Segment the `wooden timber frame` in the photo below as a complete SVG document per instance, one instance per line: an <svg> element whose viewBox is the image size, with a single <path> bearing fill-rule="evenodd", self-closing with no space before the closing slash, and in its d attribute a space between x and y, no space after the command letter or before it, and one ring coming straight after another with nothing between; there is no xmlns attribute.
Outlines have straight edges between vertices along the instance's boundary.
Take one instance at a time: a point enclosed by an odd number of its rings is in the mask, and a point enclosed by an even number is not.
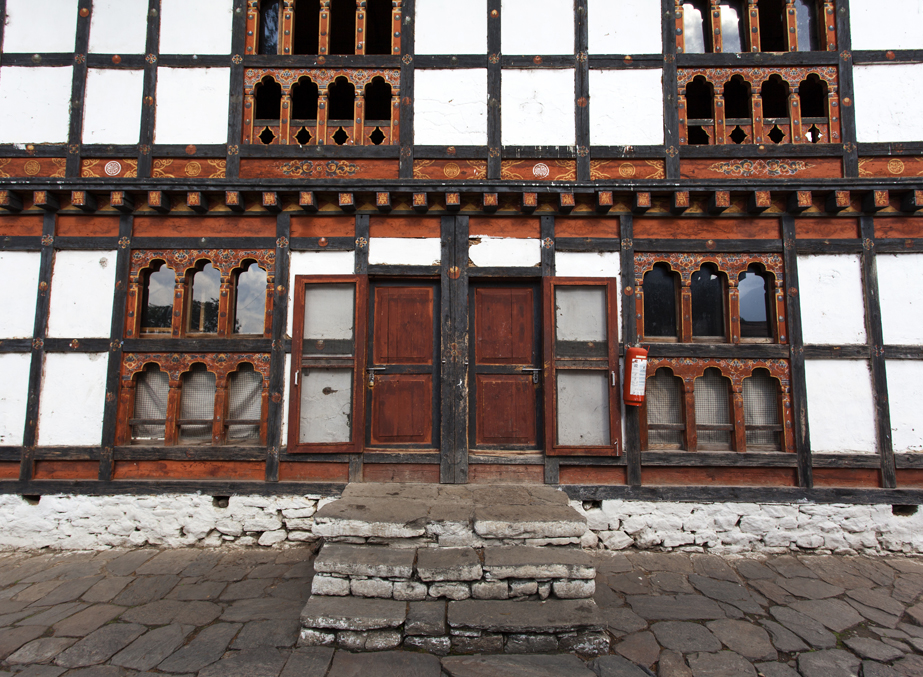
<svg viewBox="0 0 923 677"><path fill-rule="evenodd" d="M400 2L392 19L398 28L390 55L250 55L247 12L236 13L231 55L160 54L159 0L151 0L145 55L88 54L90 15L78 17L75 54L1 54L3 66L73 66L72 114L67 144L0 145L0 249L40 254L33 337L0 341L0 352L31 356L23 445L0 447L0 492L33 495L60 493L104 494L199 491L212 494L337 493L348 481L539 482L563 486L573 498L690 501L809 501L923 504L923 457L893 451L885 361L923 359L923 347L884 344L875 254L923 252L923 180L909 175L871 171L876 162L915 161L923 154L923 143L858 144L852 103L852 64L919 62L920 50L852 51L847 0L822 3L836 15L824 51L730 55L682 53L674 35L680 17L674 0L662 0L664 54L587 54L587 2L576 0L575 55L502 55L500 0L488 0L487 55L415 55L412 0ZM293 340L286 336L293 252L352 251L356 277L439 281L442 348L454 343L457 356L441 365L442 389L465 378L471 280L555 280L556 253L615 252L621 261L619 355L639 341L633 296L641 292L634 272L638 255L781 258L782 297L775 300L788 338L771 343L649 343L654 363L726 360L787 363L792 427L784 452L643 451L641 422L637 408L622 409L622 448L617 456L469 453L467 398L442 397L438 450L296 453L283 435L284 406L291 401ZM149 447L125 444L121 385L127 364L166 354L258 356L264 382L260 444ZM274 259L263 336L130 337L134 254L205 251L259 252ZM247 69L387 70L399 95L391 145L243 145ZM840 137L837 143L753 144L720 147L686 145L678 99L687 75L725 70L730 57L755 78L789 68L793 78L822 70L835 83ZM871 366L877 434L877 454L818 454L811 451L805 359L863 360ZM73 447L41 446L38 435L44 357L56 353L108 353L109 359L100 445ZM867 342L859 345L804 345L798 288L798 255L845 252L861 257ZM575 69L575 147L503 146L500 133L501 76L503 68L563 68ZM487 144L473 148L413 145L414 72L417 67L488 69ZM664 144L631 147L591 145L589 118L589 68L628 69L663 68ZM226 145L157 145L154 136L158 67L229 67L232 85ZM56 251L117 251L116 285L110 336L102 338L49 337L47 330ZM87 68L133 68L145 71L139 144L108 146L80 142ZM540 228L541 264L533 268L479 268L468 265L469 220L475 216L503 221L532 217ZM443 262L438 266L382 266L369 263L370 219L384 215L411 225L421 218L438 218ZM558 173L553 184L522 172L538 161ZM282 160L296 167L291 173L262 174L251 168ZM786 173L807 161L836 169L827 174ZM747 172L739 160L782 169L774 175ZM716 175L700 167L729 158L738 165ZM378 176L350 176L349 167L384 167ZM476 178L444 172L449 165L478 169ZM116 177L101 171L114 160L123 168Z"/></svg>

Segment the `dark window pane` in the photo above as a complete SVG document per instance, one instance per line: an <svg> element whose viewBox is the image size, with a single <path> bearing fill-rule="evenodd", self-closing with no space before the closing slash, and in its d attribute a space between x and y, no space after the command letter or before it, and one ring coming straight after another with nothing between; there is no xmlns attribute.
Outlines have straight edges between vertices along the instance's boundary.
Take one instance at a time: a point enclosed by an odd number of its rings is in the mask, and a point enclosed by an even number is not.
<svg viewBox="0 0 923 677"><path fill-rule="evenodd" d="M278 50L279 18L279 0L263 0L260 7L259 54L277 54Z"/></svg>
<svg viewBox="0 0 923 677"><path fill-rule="evenodd" d="M143 301L141 325L142 332L159 333L168 333L171 327L175 276L174 271L163 264L158 270L149 274L146 287L144 291L145 296Z"/></svg>
<svg viewBox="0 0 923 677"><path fill-rule="evenodd" d="M692 322L693 336L714 337L724 337L723 299L724 286L717 270L710 266L704 266L698 271L693 274L691 280L692 310Z"/></svg>
<svg viewBox="0 0 923 677"><path fill-rule="evenodd" d="M217 333L218 329L219 300L220 286L220 272L209 263L193 276L193 295L190 310L189 331L195 333Z"/></svg>
<svg viewBox="0 0 923 677"><path fill-rule="evenodd" d="M742 274L738 284L740 309L740 332L741 338L772 338L769 320L770 316L767 278L751 269Z"/></svg>
<svg viewBox="0 0 923 677"><path fill-rule="evenodd" d="M785 0L760 0L758 7L761 49L762 52L787 52L785 14Z"/></svg>
<svg viewBox="0 0 923 677"><path fill-rule="evenodd" d="M365 42L365 54L371 54L386 55L391 53L391 39L392 3L388 0L368 0L366 13Z"/></svg>
<svg viewBox="0 0 923 677"><path fill-rule="evenodd" d="M349 55L355 54L356 27L356 0L331 0L330 4L329 53Z"/></svg>
<svg viewBox="0 0 923 677"><path fill-rule="evenodd" d="M797 20L798 42L798 51L813 51L819 49L818 41L817 20L817 10L814 0L795 0L795 5Z"/></svg>
<svg viewBox="0 0 923 677"><path fill-rule="evenodd" d="M691 2L686 2L683 6L683 15L684 53L705 53L705 43L703 25L703 10L696 5L702 5L701 1L694 4Z"/></svg>
<svg viewBox="0 0 923 677"><path fill-rule="evenodd" d="M293 30L293 54L318 54L319 26L319 12L320 8L318 0L296 0L294 5Z"/></svg>
<svg viewBox="0 0 923 677"><path fill-rule="evenodd" d="M251 263L247 270L241 273L238 277L234 332L240 334L264 334L267 274L255 263Z"/></svg>
<svg viewBox="0 0 923 677"><path fill-rule="evenodd" d="M266 77L255 89L255 97L256 101L255 110L255 120L265 120L278 121L281 116L282 89L280 84L270 77Z"/></svg>
<svg viewBox="0 0 923 677"><path fill-rule="evenodd" d="M676 286L675 277L666 266L657 264L644 277L643 288L644 310L644 335L650 337L677 337L676 300Z"/></svg>
<svg viewBox="0 0 923 677"><path fill-rule="evenodd" d="M743 25L742 18L743 12L740 0L722 0L720 7L721 28L722 36L722 52L729 53L738 53L744 51L745 40L743 34Z"/></svg>

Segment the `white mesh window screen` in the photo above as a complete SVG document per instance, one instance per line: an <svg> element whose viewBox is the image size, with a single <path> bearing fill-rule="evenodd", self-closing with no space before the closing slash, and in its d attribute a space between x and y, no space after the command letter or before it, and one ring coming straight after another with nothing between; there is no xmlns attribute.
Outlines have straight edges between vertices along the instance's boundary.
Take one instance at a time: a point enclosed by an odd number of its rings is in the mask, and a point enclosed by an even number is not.
<svg viewBox="0 0 923 677"><path fill-rule="evenodd" d="M238 371L229 375L228 382L229 409L227 418L229 423L227 441L231 443L258 442L260 438L260 428L263 378L261 374L255 371L252 365L242 364Z"/></svg>
<svg viewBox="0 0 923 677"><path fill-rule="evenodd" d="M214 374L207 371L205 365L195 364L182 378L180 405L180 440L186 442L210 442L212 435L212 422L214 413L216 386L216 379Z"/></svg>
<svg viewBox="0 0 923 677"><path fill-rule="evenodd" d="M169 375L154 366L138 374L135 392L135 405L133 419L138 422L132 424L132 439L139 441L163 441L165 436L165 424L169 391Z"/></svg>
<svg viewBox="0 0 923 677"><path fill-rule="evenodd" d="M678 449L683 447L683 388L681 379L672 375L668 369L662 368L647 380L646 393L646 402L648 425L648 448L669 448Z"/></svg>
<svg viewBox="0 0 923 677"><path fill-rule="evenodd" d="M695 380L695 409L698 445L700 449L722 450L730 448L732 427L729 400L729 381L715 368L708 368L703 376Z"/></svg>
<svg viewBox="0 0 923 677"><path fill-rule="evenodd" d="M763 450L781 450L781 433L782 427L779 414L778 391L777 382L764 370L758 370L743 381L743 393L747 449L757 448Z"/></svg>

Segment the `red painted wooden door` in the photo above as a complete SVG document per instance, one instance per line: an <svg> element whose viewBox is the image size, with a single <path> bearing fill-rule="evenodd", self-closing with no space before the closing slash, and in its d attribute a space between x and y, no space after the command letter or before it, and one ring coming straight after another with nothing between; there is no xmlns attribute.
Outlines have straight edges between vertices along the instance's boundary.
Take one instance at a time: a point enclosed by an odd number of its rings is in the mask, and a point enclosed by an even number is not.
<svg viewBox="0 0 923 677"><path fill-rule="evenodd" d="M541 401L540 351L538 321L540 314L538 300L539 288L532 285L500 286L472 285L473 319L471 350L471 364L469 422L474 434L468 436L476 448L539 448L541 427L538 406Z"/></svg>

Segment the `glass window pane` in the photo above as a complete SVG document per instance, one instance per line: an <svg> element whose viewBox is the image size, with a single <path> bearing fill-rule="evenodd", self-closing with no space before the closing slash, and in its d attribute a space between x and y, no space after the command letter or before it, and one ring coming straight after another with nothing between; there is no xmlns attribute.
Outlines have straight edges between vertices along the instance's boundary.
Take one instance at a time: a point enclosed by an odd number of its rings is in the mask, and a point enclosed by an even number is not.
<svg viewBox="0 0 923 677"><path fill-rule="evenodd" d="M220 272L209 263L193 276L193 292L189 322L189 331L193 333L218 333L219 299L221 279Z"/></svg>
<svg viewBox="0 0 923 677"><path fill-rule="evenodd" d="M175 274L173 270L163 264L159 270L150 273L147 280L146 296L142 311L141 326L143 332L156 333L169 333L171 327L174 291L175 285Z"/></svg>
<svg viewBox="0 0 923 677"><path fill-rule="evenodd" d="M352 393L353 369L319 369L304 369L302 373L299 442L304 443L347 443L351 441L352 431Z"/></svg>
<svg viewBox="0 0 923 677"><path fill-rule="evenodd" d="M652 429L651 426L662 425L683 425L683 407L684 393L681 379L671 374L669 370L661 367L652 377L648 378L646 388L646 403L648 428L648 447L658 447L683 448L683 432L679 430Z"/></svg>
<svg viewBox="0 0 923 677"><path fill-rule="evenodd" d="M706 265L692 275L691 282L692 308L692 322L693 336L714 337L724 337L724 286L718 271L711 266Z"/></svg>
<svg viewBox="0 0 923 677"><path fill-rule="evenodd" d="M216 386L216 377L201 364L196 364L190 371L183 375L182 380L180 404L180 422L187 421L202 421L202 424L180 424L180 440L185 441L207 442L211 440Z"/></svg>
<svg viewBox="0 0 923 677"><path fill-rule="evenodd" d="M743 384L743 392L745 423L746 427L755 426L780 425L777 382L766 370L760 369L755 371L751 377L744 379ZM781 431L753 430L747 429L746 434L746 441L748 448L755 447L769 447L774 450L781 450Z"/></svg>
<svg viewBox="0 0 923 677"><path fill-rule="evenodd" d="M167 373L162 371L155 365L151 365L138 375L135 392L135 404L133 418L145 420L155 420L160 422L156 424L137 424L132 426L132 440L154 440L163 441L165 436L165 423L169 391L169 378Z"/></svg>
<svg viewBox="0 0 923 677"><path fill-rule="evenodd" d="M353 355L355 312L355 286L350 283L340 285L309 285L305 291L305 303L303 345L304 354L342 355Z"/></svg>
<svg viewBox="0 0 923 677"><path fill-rule="evenodd" d="M676 288L675 275L664 265L655 265L652 270L646 273L643 280L644 336L649 337L677 337L676 301Z"/></svg>
<svg viewBox="0 0 923 677"><path fill-rule="evenodd" d="M244 363L240 366L238 371L229 375L228 382L229 409L227 418L232 421L237 420L253 421L247 424L229 424L227 439L228 443L239 443L249 441L260 441L260 424L262 409L262 392L263 378L261 374L254 369L252 365Z"/></svg>
<svg viewBox="0 0 923 677"><path fill-rule="evenodd" d="M769 319L769 300L767 292L767 280L757 272L748 272L743 273L738 284L740 311L740 334L742 338L771 338L772 334Z"/></svg>
<svg viewBox="0 0 923 677"><path fill-rule="evenodd" d="M251 263L247 269L239 274L237 285L234 333L243 334L263 334L265 325L267 273L255 263Z"/></svg>
<svg viewBox="0 0 923 677"><path fill-rule="evenodd" d="M277 54L278 48L279 16L279 0L263 0L260 7L260 27L259 54Z"/></svg>
<svg viewBox="0 0 923 677"><path fill-rule="evenodd" d="M705 49L703 17L703 12L692 3L686 2L683 6L683 17L684 49L684 53L704 53Z"/></svg>
<svg viewBox="0 0 923 677"><path fill-rule="evenodd" d="M608 371L559 370L557 374L557 444L575 446L605 446L610 444L609 411L609 394Z"/></svg>
<svg viewBox="0 0 923 677"><path fill-rule="evenodd" d="M700 448L725 449L730 448L731 430L703 430L701 426L716 425L731 425L731 417L729 403L729 382L716 368L708 368L702 377L696 379L694 392L695 396L695 409L698 444Z"/></svg>
<svg viewBox="0 0 923 677"><path fill-rule="evenodd" d="M797 21L798 41L798 51L813 51L819 49L819 44L817 26L817 12L814 0L795 0L795 5Z"/></svg>
<svg viewBox="0 0 923 677"><path fill-rule="evenodd" d="M742 9L739 0L723 0L720 6L720 10L722 41L722 52L727 53L737 53L744 51L742 47L744 43L742 39Z"/></svg>

